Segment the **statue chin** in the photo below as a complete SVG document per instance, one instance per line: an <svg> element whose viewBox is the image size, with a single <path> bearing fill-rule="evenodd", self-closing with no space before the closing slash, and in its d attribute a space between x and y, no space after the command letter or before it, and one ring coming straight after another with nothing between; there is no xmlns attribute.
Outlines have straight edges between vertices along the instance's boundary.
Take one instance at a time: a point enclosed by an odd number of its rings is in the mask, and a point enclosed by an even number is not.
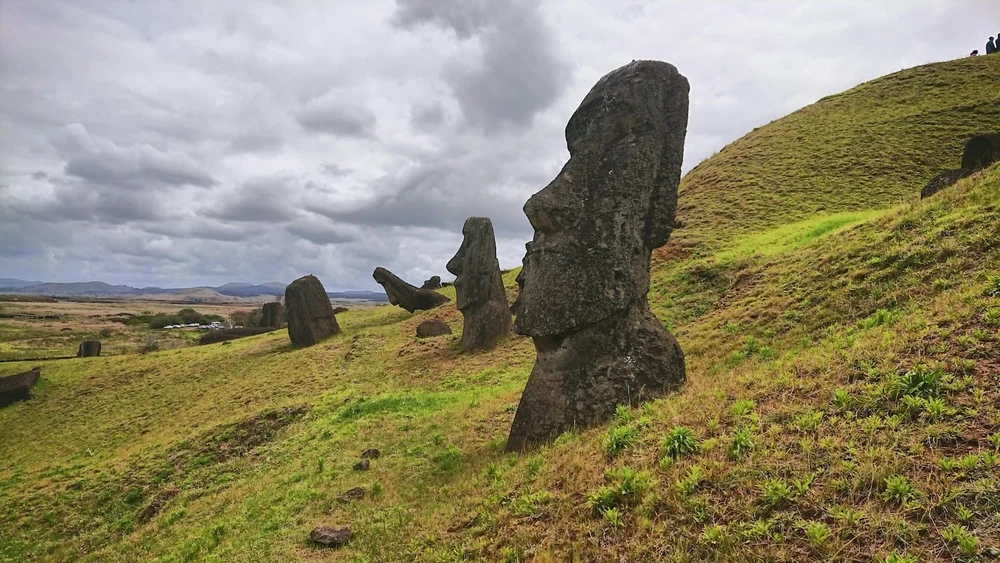
<svg viewBox="0 0 1000 563"><path fill-rule="evenodd" d="M599 424L613 417L618 405L635 405L679 388L685 380L684 354L675 339L652 314L644 300L627 310L596 323L567 333L532 338L536 348L537 358L516 413L506 447L507 451L519 451L550 441L565 431Z"/></svg>

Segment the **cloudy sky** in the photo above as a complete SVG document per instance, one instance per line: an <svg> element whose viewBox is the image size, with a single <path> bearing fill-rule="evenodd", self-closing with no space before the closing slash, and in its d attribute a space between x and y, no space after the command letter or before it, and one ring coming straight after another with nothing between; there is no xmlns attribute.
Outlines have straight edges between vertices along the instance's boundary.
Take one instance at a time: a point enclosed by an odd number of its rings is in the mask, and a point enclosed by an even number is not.
<svg viewBox="0 0 1000 563"><path fill-rule="evenodd" d="M517 266L532 232L520 209L528 196L546 185L568 158L562 128L584 95L601 75L634 59L661 59L675 64L691 81L691 110L685 170L753 128L856 83L913 65L964 56L1000 30L1000 3L995 0L722 0L629 2L614 0L348 0L308 1L0 0L0 276L51 281L99 280L141 286L179 286L291 280L309 272L321 277L328 289L376 288L370 274L379 264L416 283L435 273L447 277L444 265L458 247L465 217L490 215L497 231L501 266Z"/></svg>

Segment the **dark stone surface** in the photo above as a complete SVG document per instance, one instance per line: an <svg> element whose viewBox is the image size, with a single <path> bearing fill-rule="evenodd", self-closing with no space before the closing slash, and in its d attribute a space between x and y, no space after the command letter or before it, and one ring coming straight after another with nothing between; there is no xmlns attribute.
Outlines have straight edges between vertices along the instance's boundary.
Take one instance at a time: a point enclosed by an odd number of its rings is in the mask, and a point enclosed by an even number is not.
<svg viewBox="0 0 1000 563"><path fill-rule="evenodd" d="M396 305L412 313L418 310L427 310L435 308L449 301L449 298L432 290L418 288L404 281L384 268L378 266L373 273L373 277L385 290L391 304Z"/></svg>
<svg viewBox="0 0 1000 563"><path fill-rule="evenodd" d="M340 306L333 308L334 314L338 314L347 312L350 310L346 307Z"/></svg>
<svg viewBox="0 0 1000 563"><path fill-rule="evenodd" d="M277 328L267 327L251 327L249 328L210 330L202 335L199 340L199 344L204 345L234 340L251 336L273 332Z"/></svg>
<svg viewBox="0 0 1000 563"><path fill-rule="evenodd" d="M92 340L87 340L80 343L76 357L95 357L100 356L102 346L100 341Z"/></svg>
<svg viewBox="0 0 1000 563"><path fill-rule="evenodd" d="M989 133L974 136L967 142L963 151L961 169L943 171L927 183L921 190L921 198L925 198L953 185L960 180L965 178L1000 161L1000 133Z"/></svg>
<svg viewBox="0 0 1000 563"><path fill-rule="evenodd" d="M40 377L40 368L34 368L23 373L2 377L0 377L0 408L4 407L12 403L19 401L27 400L31 398L31 389L37 382Z"/></svg>
<svg viewBox="0 0 1000 563"><path fill-rule="evenodd" d="M452 334L452 330L448 324L439 319L429 319L420 323L416 330L416 334L417 338L426 338Z"/></svg>
<svg viewBox="0 0 1000 563"><path fill-rule="evenodd" d="M311 346L326 338L340 333L340 328L336 320L331 303L321 282L315 276L307 275L292 282L285 290L285 302L288 334L293 346Z"/></svg>
<svg viewBox="0 0 1000 563"><path fill-rule="evenodd" d="M974 173L974 170L959 169L957 170L948 170L940 173L923 187L921 191L921 198L926 198L944 189L953 185L962 179Z"/></svg>
<svg viewBox="0 0 1000 563"><path fill-rule="evenodd" d="M285 316L284 306L279 302L269 302L262 305L262 312L258 327L264 327L276 329L280 328Z"/></svg>
<svg viewBox="0 0 1000 563"><path fill-rule="evenodd" d="M1000 161L1000 133L991 133L973 136L966 144L963 153L961 168L969 170L980 170L989 167L994 163Z"/></svg>
<svg viewBox="0 0 1000 563"><path fill-rule="evenodd" d="M461 344L464 351L468 352L493 349L503 341L510 333L512 318L506 299L501 272L496 255L496 245L493 227L489 217L469 217L463 227L463 242L457 253L447 264L448 271L455 275L456 303L463 315L464 322Z"/></svg>
<svg viewBox="0 0 1000 563"><path fill-rule="evenodd" d="M650 252L668 241L674 223L688 112L688 82L671 64L655 61L635 61L600 78L567 124L566 137L570 159L557 177L525 204L524 211L535 230L518 277L519 295L514 305L516 332L533 338L538 356L517 410L507 443L507 450L521 450L543 443L570 429L594 426L612 417L618 404L634 405L680 387L686 378L682 349L648 308Z"/></svg>
<svg viewBox="0 0 1000 563"><path fill-rule="evenodd" d="M381 455L381 451L375 448L370 448L365 450L361 454L361 459L378 459Z"/></svg>
<svg viewBox="0 0 1000 563"><path fill-rule="evenodd" d="M358 471L366 471L370 469L370 460L366 458L367 459L362 459L358 462L353 465L353 470Z"/></svg>
<svg viewBox="0 0 1000 563"><path fill-rule="evenodd" d="M351 530L349 527L335 528L322 526L313 529L310 535L310 539L316 543L328 547L341 547L347 544L351 536Z"/></svg>
<svg viewBox="0 0 1000 563"><path fill-rule="evenodd" d="M424 282L420 289L425 289L434 290L441 289L442 285L440 276L435 275L430 278Z"/></svg>

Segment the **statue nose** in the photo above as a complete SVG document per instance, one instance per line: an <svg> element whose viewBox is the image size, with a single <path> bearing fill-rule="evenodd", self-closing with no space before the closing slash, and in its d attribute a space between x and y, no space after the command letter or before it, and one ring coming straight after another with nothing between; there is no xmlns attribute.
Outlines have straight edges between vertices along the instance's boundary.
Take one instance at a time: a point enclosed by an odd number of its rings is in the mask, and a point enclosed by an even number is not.
<svg viewBox="0 0 1000 563"><path fill-rule="evenodd" d="M530 223L535 230L544 233L554 233L562 230L566 223L567 207L557 196L550 186L529 198L524 207L524 211Z"/></svg>

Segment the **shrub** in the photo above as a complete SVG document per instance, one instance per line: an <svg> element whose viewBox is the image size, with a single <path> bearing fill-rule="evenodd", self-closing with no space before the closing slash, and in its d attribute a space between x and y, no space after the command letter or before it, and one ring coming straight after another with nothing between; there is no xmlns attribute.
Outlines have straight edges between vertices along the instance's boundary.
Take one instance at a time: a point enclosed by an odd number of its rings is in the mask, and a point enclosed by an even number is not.
<svg viewBox="0 0 1000 563"><path fill-rule="evenodd" d="M633 426L614 426L608 430L603 443L604 452L609 457L614 458L635 442L639 436L640 432L639 429Z"/></svg>
<svg viewBox="0 0 1000 563"><path fill-rule="evenodd" d="M727 457L731 460L741 460L751 451L754 445L753 440L753 434L751 429L744 427L736 431L733 436L727 449Z"/></svg>
<svg viewBox="0 0 1000 563"><path fill-rule="evenodd" d="M456 446L451 446L434 456L433 460L440 470L446 472L451 472L458 468L461 462L461 452Z"/></svg>
<svg viewBox="0 0 1000 563"><path fill-rule="evenodd" d="M832 401L836 408L842 411L850 407L852 401L847 390L843 389L836 389Z"/></svg>
<svg viewBox="0 0 1000 563"><path fill-rule="evenodd" d="M790 487L783 481L779 479L772 479L765 482L761 487L762 493L761 500L766 506L774 508L779 507L790 501L793 495Z"/></svg>
<svg viewBox="0 0 1000 563"><path fill-rule="evenodd" d="M696 452L698 448L698 443L691 430L685 427L676 427L669 432L664 438L661 444L662 456L675 461L689 454Z"/></svg>
<svg viewBox="0 0 1000 563"><path fill-rule="evenodd" d="M675 488L681 497L686 498L693 494L706 476L700 466L695 465L690 468L685 476L679 479L675 483Z"/></svg>
<svg viewBox="0 0 1000 563"><path fill-rule="evenodd" d="M972 557L978 554L978 542L968 529L961 525L951 524L942 531L942 537L950 543L957 545L961 554L967 557Z"/></svg>
<svg viewBox="0 0 1000 563"><path fill-rule="evenodd" d="M1000 275L995 276L991 276L988 282L987 286L984 290L984 295L990 297L1000 297Z"/></svg>
<svg viewBox="0 0 1000 563"><path fill-rule="evenodd" d="M894 475L885 479L885 489L883 493L884 498L894 501L902 505L916 497L916 489L912 483L905 477L901 475Z"/></svg>
<svg viewBox="0 0 1000 563"><path fill-rule="evenodd" d="M803 527L806 537L814 547L822 547L830 537L830 530L824 523L818 522L808 522Z"/></svg>
<svg viewBox="0 0 1000 563"><path fill-rule="evenodd" d="M756 405L754 401L750 399L742 399L735 401L731 408L732 416L739 417L747 416L752 413Z"/></svg>
<svg viewBox="0 0 1000 563"><path fill-rule="evenodd" d="M921 364L903 374L898 375L894 383L894 397L910 396L926 398L939 396L941 390L942 380L944 373L940 368L933 369Z"/></svg>

